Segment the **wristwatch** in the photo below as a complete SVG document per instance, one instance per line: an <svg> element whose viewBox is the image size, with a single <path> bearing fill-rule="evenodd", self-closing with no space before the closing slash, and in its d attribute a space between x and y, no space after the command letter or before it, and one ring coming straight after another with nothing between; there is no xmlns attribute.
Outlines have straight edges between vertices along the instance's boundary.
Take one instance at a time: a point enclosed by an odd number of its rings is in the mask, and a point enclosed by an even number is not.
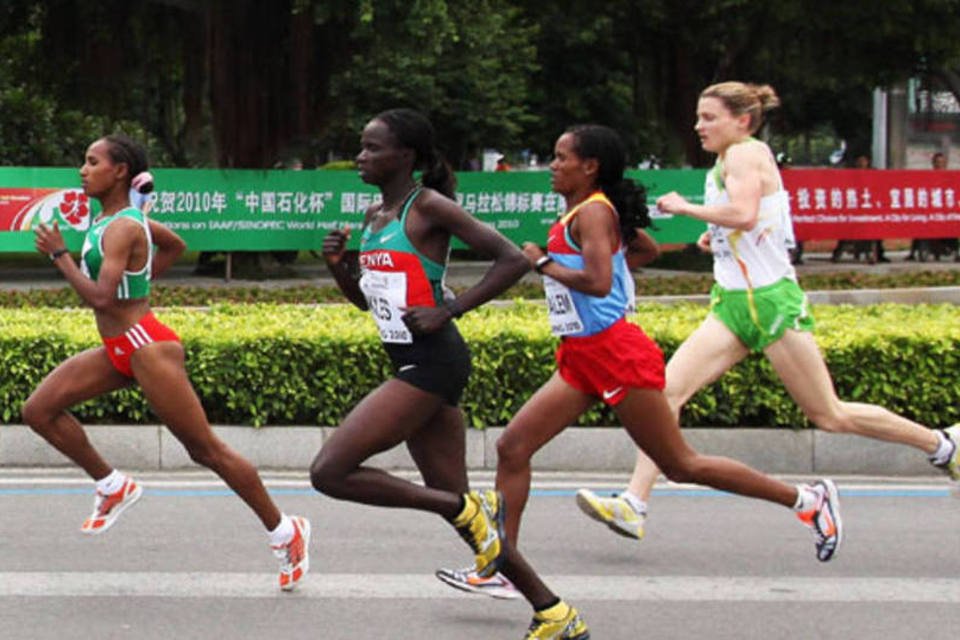
<svg viewBox="0 0 960 640"><path fill-rule="evenodd" d="M537 260L534 266L534 270L538 273L542 273L543 268L549 263L553 262L553 258L548 255L544 255Z"/></svg>

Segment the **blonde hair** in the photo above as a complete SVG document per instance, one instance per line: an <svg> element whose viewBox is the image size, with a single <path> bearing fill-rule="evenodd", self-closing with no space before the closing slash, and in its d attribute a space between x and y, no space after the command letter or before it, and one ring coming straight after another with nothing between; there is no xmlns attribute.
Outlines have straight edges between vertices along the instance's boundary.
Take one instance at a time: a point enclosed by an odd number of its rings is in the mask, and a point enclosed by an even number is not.
<svg viewBox="0 0 960 640"><path fill-rule="evenodd" d="M763 124L763 113L780 105L780 100L773 88L768 84L761 85L732 81L712 84L701 92L700 98L712 97L720 100L731 113L737 116L749 113L750 119L750 133L752 134L759 130Z"/></svg>

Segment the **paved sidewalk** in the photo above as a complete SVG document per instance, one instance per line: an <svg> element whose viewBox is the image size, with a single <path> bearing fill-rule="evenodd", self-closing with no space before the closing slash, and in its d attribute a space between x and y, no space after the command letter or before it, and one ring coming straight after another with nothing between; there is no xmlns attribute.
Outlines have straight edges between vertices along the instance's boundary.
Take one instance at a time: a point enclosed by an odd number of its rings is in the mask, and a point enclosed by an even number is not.
<svg viewBox="0 0 960 640"><path fill-rule="evenodd" d="M292 267L295 277L264 280L253 280L233 278L228 281L222 277L194 276L195 266L191 263L176 264L158 282L165 286L286 288L308 285L335 285L326 268L320 261L302 257ZM891 251L887 253L891 262L873 265L848 259L837 263L831 262L829 254L806 254L802 265L796 266L797 273L802 276L806 274L852 272L878 274L943 270L960 270L960 264L950 258L922 263L905 261L906 252ZM0 289L25 290L36 288L60 288L68 286L52 264L11 269L0 269ZM478 281L489 266L489 262L452 260L448 268L447 280L451 285L466 286ZM690 276L690 271L644 268L634 272L636 279ZM523 281L538 282L540 276L530 271Z"/></svg>

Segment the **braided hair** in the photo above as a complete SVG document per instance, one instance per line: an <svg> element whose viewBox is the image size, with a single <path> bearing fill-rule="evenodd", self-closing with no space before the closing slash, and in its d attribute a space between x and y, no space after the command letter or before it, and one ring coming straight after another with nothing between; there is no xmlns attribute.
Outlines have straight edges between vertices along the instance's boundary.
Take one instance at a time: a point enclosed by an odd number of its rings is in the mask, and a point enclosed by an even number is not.
<svg viewBox="0 0 960 640"><path fill-rule="evenodd" d="M111 134L102 139L108 143L108 155L114 164L126 164L128 168L128 183L132 184L135 178L148 170L148 159L145 149L138 143L131 138L123 134ZM152 188L152 180L149 188Z"/></svg>
<svg viewBox="0 0 960 640"><path fill-rule="evenodd" d="M572 135L574 140L574 152L582 159L592 158L597 160L599 167L597 179L598 186L613 204L618 214L621 235L625 243L635 235L636 229L648 227L651 223L646 202L647 192L643 184L624 177L626 162L626 151L620 136L612 129L602 125L584 124L571 127L565 132Z"/></svg>
<svg viewBox="0 0 960 640"><path fill-rule="evenodd" d="M455 199L456 179L454 173L436 146L434 128L428 119L421 113L415 110L406 108L397 108L382 112L373 118L384 122L401 145L415 152L414 169L422 170L421 183L425 186L435 190L451 199Z"/></svg>

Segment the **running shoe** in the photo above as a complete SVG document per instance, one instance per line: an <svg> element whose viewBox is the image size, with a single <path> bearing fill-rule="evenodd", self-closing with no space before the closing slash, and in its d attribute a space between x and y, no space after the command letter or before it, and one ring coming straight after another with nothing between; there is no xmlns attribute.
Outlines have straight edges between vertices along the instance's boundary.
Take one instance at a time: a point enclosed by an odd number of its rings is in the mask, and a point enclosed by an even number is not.
<svg viewBox="0 0 960 640"><path fill-rule="evenodd" d="M109 494L103 494L97 491L95 497L95 504L92 514L82 523L81 532L88 535L98 535L108 530L125 510L139 500L142 494L142 489L133 479L127 478L119 491Z"/></svg>
<svg viewBox="0 0 960 640"><path fill-rule="evenodd" d="M293 591L309 570L309 545L311 533L310 523L306 518L299 516L291 516L294 529L294 534L288 543L272 547L274 555L280 560L279 583L280 589L286 591Z"/></svg>
<svg viewBox="0 0 960 640"><path fill-rule="evenodd" d="M482 577L489 577L498 571L501 559L502 547L501 540L505 539L504 522L505 513L502 496L498 491L487 490L482 492L471 491L464 495L465 507L453 523L460 535L468 544L475 553L476 561L475 571Z"/></svg>
<svg viewBox="0 0 960 640"><path fill-rule="evenodd" d="M591 637L589 631L576 609L562 602L555 606L551 610L561 607L566 608L566 614L561 617L555 618L542 616L544 612L535 613L527 633L523 640L587 640Z"/></svg>
<svg viewBox="0 0 960 640"><path fill-rule="evenodd" d="M944 435L953 443L953 452L948 460L944 463L936 466L941 469L954 481L960 481L960 423L959 423L943 430Z"/></svg>
<svg viewBox="0 0 960 640"><path fill-rule="evenodd" d="M601 497L587 489L579 489L576 495L576 503L585 514L593 519L606 524L613 531L622 536L641 540L644 535L644 528L645 514L636 512L630 504L621 496Z"/></svg>
<svg viewBox="0 0 960 640"><path fill-rule="evenodd" d="M472 567L460 569L438 569L435 574L439 580L457 589L472 593L481 594L498 599L517 599L522 595L507 577L498 572L489 577L480 577Z"/></svg>
<svg viewBox="0 0 960 640"><path fill-rule="evenodd" d="M842 541L842 525L839 508L838 492L833 482L829 479L821 479L809 487L817 494L816 506L811 510L797 514L800 520L810 528L814 534L818 561L827 562L833 558Z"/></svg>

